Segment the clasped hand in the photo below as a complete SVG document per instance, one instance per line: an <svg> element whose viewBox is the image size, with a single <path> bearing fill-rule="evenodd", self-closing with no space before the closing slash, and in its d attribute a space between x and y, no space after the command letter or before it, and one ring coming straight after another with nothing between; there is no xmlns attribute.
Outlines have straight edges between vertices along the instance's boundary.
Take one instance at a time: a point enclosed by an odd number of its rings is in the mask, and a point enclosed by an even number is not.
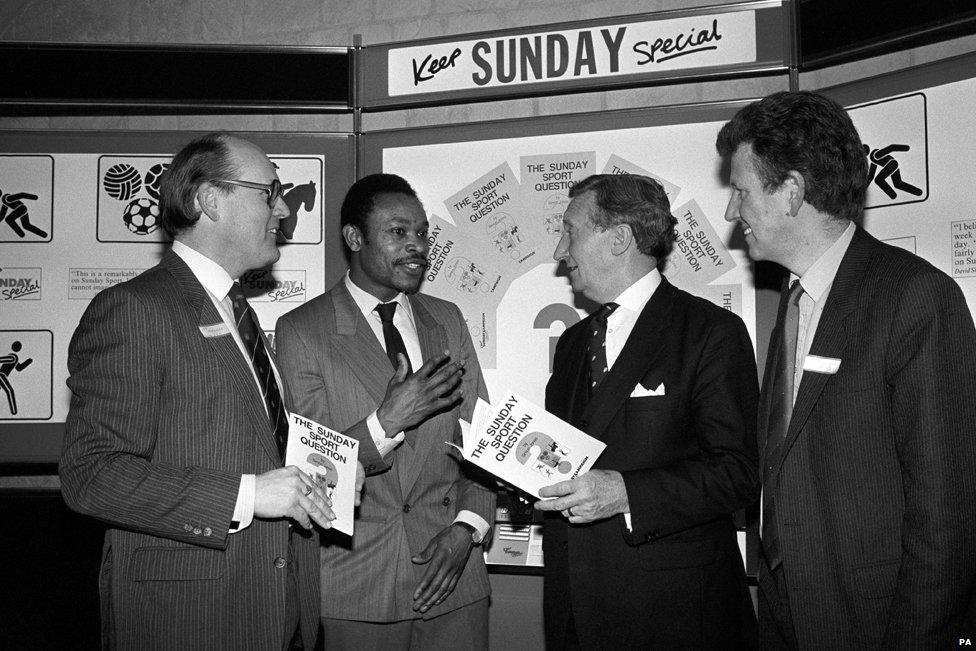
<svg viewBox="0 0 976 651"><path fill-rule="evenodd" d="M398 369L388 385L385 397L377 411L377 416L384 430L390 436L421 423L429 416L453 405L463 398L461 384L463 372L463 364L450 360L450 351L445 350L427 360L417 371L407 374L408 363L403 353L398 356Z"/></svg>
<svg viewBox="0 0 976 651"><path fill-rule="evenodd" d="M542 498L556 498L554 499L543 499L535 503L535 509L545 511L562 511L570 523L579 524L592 522L608 518L620 513L629 512L629 503L625 485L620 472L607 470L592 470L572 479L541 488L539 493Z"/></svg>
<svg viewBox="0 0 976 651"><path fill-rule="evenodd" d="M313 521L325 530L331 527L331 522L336 517L331 508L332 503L327 493L327 486L322 482L317 482L308 475L295 466L287 466L255 476L255 489L254 516L262 518L276 518L287 517L306 529L310 529ZM355 505L359 506L365 475L362 464L357 462Z"/></svg>

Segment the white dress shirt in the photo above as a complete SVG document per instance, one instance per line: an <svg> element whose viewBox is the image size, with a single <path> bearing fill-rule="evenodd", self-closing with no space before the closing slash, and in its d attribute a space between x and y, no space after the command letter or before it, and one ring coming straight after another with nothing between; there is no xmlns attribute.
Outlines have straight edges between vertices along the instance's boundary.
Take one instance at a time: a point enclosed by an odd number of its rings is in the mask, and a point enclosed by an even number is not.
<svg viewBox="0 0 976 651"><path fill-rule="evenodd" d="M393 323L398 330L404 343L411 367L415 371L423 365L423 359L413 311L407 296L400 291L391 301L382 301L359 287L353 282L347 272L344 279L345 286L383 349L385 350L385 338L383 334L382 320L375 309L378 303L395 301L398 305L394 314ZM380 424L376 410L366 419L367 427L380 455L385 457L403 442L405 435L402 431L389 438ZM490 525L476 513L466 510L460 510L456 516L455 522L463 522L473 526L477 533L477 543L484 539Z"/></svg>

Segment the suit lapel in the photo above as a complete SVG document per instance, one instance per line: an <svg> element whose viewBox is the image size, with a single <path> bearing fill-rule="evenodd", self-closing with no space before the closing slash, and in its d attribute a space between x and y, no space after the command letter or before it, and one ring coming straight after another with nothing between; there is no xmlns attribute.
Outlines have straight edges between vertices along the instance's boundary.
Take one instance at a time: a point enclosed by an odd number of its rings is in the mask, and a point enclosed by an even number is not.
<svg viewBox="0 0 976 651"><path fill-rule="evenodd" d="M356 377L365 388L377 405L381 403L385 395L387 385L394 374L394 370L386 353L345 286L344 281L340 281L332 290L335 321L336 325L335 340L337 355L346 361Z"/></svg>
<svg viewBox="0 0 976 651"><path fill-rule="evenodd" d="M671 323L675 289L663 276L661 283L647 303L638 318L631 333L613 366L608 372L585 408L581 420L587 423L586 431L594 437L601 438L607 427L629 397L633 389L663 351L664 337L660 335ZM585 368L586 351L581 356Z"/></svg>
<svg viewBox="0 0 976 651"><path fill-rule="evenodd" d="M229 381L229 388L239 393L248 412L249 420L255 423L264 423L266 427L258 427L258 441L273 460L280 464L280 458L263 401L263 397L254 381L252 369L244 358L233 337L229 334L215 337L204 337L198 329L197 336L203 337ZM184 295L192 313L196 315L197 327L206 329L215 325L224 326L224 321L205 290L191 270L181 258L170 250L162 258L161 263L173 276Z"/></svg>
<svg viewBox="0 0 976 651"><path fill-rule="evenodd" d="M435 447L444 446L444 442L439 440L437 434L430 432L431 422L429 419L420 425L413 447L403 443L398 453L403 461L408 459L409 463L401 463L398 469L403 494L407 495L417 479L427 457ZM437 322L423 304L422 300L415 295L409 298L415 321L423 360L428 360L448 347L446 332L443 325Z"/></svg>
<svg viewBox="0 0 976 651"><path fill-rule="evenodd" d="M849 318L857 305L860 284L872 253L871 241L862 230L858 228L844 257L833 282L809 351L810 355L842 359L847 345L848 337L847 332ZM801 432L831 375L804 371L797 394L787 435L782 447L782 453L776 461L778 467Z"/></svg>

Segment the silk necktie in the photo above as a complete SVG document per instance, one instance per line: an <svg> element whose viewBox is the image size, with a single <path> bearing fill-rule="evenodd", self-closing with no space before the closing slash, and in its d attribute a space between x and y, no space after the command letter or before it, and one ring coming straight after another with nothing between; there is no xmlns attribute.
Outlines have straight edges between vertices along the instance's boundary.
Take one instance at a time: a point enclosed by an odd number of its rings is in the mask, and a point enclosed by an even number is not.
<svg viewBox="0 0 976 651"><path fill-rule="evenodd" d="M409 359L404 342L398 328L394 325L393 320L398 303L394 301L389 303L379 303L374 310L379 314L382 324L385 346L387 354L395 370L398 366L398 353L402 353L407 361L407 373L412 373L412 366ZM406 441L412 448L415 444L416 428L409 428L404 432Z"/></svg>
<svg viewBox="0 0 976 651"><path fill-rule="evenodd" d="M772 398L764 459L763 487L774 488L769 474L773 467L780 446L786 438L792 414L793 404L795 366L799 319L799 301L804 289L796 279L791 285L787 296L783 319L778 362L773 369L775 375L771 378ZM763 518L761 535L764 554L771 569L775 569L782 562L779 546L774 494L775 490L763 489Z"/></svg>
<svg viewBox="0 0 976 651"><path fill-rule="evenodd" d="M779 362L776 366L772 385L773 393L767 442L767 453L776 448L786 437L793 409L795 366L799 319L799 301L804 289L796 279L790 286L783 322L783 327L779 357Z"/></svg>
<svg viewBox="0 0 976 651"><path fill-rule="evenodd" d="M397 354L402 353L406 359L408 373L412 372L412 370L403 339L399 331L393 322L394 315L397 307L397 302L391 302L389 303L381 303L376 306L375 310L379 314L382 324L385 346L387 354L395 370L398 366Z"/></svg>
<svg viewBox="0 0 976 651"><path fill-rule="evenodd" d="M272 369L269 357L259 330L256 315L247 302L241 284L235 281L228 295L232 301L234 315L238 330L255 372L266 404L273 433L280 457L284 460L288 434L288 423L279 388Z"/></svg>
<svg viewBox="0 0 976 651"><path fill-rule="evenodd" d="M608 371L608 362L606 354L606 339L607 321L609 317L617 308L618 304L611 302L602 305L591 321L591 333L588 352L589 374L590 381L588 387L591 397Z"/></svg>

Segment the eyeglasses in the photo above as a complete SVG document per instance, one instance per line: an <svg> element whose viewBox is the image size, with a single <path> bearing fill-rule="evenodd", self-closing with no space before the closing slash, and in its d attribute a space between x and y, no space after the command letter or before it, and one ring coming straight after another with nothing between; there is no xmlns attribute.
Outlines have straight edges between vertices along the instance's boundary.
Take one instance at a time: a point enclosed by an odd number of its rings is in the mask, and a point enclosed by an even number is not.
<svg viewBox="0 0 976 651"><path fill-rule="evenodd" d="M282 195L284 189L279 179L273 180L271 184L265 184L240 180L218 179L214 179L213 182L220 182L250 188L262 190L268 194L267 204L273 209L278 200Z"/></svg>

